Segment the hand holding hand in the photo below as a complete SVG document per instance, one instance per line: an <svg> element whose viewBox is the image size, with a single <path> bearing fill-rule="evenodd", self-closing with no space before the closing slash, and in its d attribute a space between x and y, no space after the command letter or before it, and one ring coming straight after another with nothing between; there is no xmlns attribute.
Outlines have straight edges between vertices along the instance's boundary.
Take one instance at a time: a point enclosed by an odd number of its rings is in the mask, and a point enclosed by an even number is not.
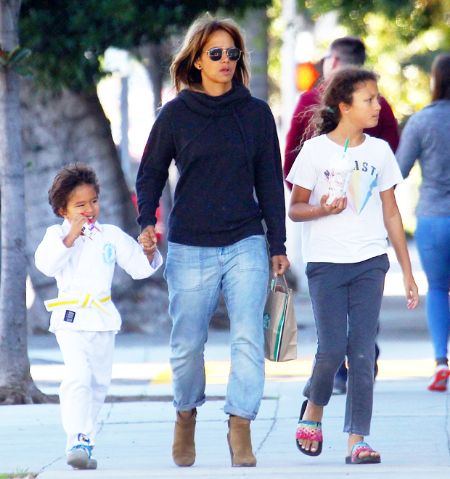
<svg viewBox="0 0 450 479"><path fill-rule="evenodd" d="M141 233L138 237L138 243L142 246L144 253L147 257L150 263L152 262L157 248L157 238L155 228L154 226L147 226Z"/></svg>

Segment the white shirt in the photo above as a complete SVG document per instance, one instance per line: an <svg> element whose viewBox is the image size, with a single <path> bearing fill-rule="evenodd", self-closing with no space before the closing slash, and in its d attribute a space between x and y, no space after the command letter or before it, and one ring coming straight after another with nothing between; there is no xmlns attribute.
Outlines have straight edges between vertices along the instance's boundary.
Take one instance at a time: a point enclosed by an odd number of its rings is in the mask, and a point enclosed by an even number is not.
<svg viewBox="0 0 450 479"><path fill-rule="evenodd" d="M402 176L394 155L388 144L383 140L365 134L365 141L356 147L348 148L347 152L354 165L347 194L348 201L347 208L339 214L323 217L302 223L302 254L305 262L319 262L350 263L359 262L385 253L387 248L387 234L384 224L380 192L387 190L402 181ZM311 191L309 205L320 205L320 198L328 193L328 181L330 168L335 161L343 156L343 147L334 142L325 135L320 135L305 142L287 178L288 181Z"/></svg>
<svg viewBox="0 0 450 479"><path fill-rule="evenodd" d="M65 220L62 225L54 225L48 228L42 241L35 252L35 265L45 275L56 278L58 290L58 298L67 298L82 297L89 293L94 298L100 299L109 296L116 262L121 267L134 279L143 279L153 274L163 263L161 254L157 251L151 265L141 247L136 241L116 226L96 223L98 230L92 238L81 236L75 240L73 246L69 248L64 245L63 240L70 230L70 223ZM49 330L53 332L59 329L94 331L119 331L121 324L120 315L111 300L101 304L107 313L93 306L83 308L79 307L58 308L52 312ZM73 311L70 315L66 315L67 310Z"/></svg>

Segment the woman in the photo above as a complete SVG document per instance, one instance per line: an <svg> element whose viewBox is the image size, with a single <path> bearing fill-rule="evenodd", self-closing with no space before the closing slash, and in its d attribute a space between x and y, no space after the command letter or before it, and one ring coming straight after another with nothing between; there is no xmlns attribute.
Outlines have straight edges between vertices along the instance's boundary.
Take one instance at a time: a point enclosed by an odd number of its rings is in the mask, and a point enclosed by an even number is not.
<svg viewBox="0 0 450 479"><path fill-rule="evenodd" d="M450 374L448 366L448 343L450 327L449 296L450 272L450 134L450 54L441 54L433 61L431 77L432 102L409 119L402 133L397 157L403 176L407 177L417 159L421 167L422 177L419 201L417 207L417 225L415 237L422 265L428 281L428 288L426 308L428 324L435 352L436 368L428 389L432 391L446 391L448 379Z"/></svg>
<svg viewBox="0 0 450 479"><path fill-rule="evenodd" d="M195 460L194 434L197 408L205 402L204 346L206 342L208 325L222 291L230 319L231 349L231 368L224 411L230 416L228 439L233 466L253 466L257 463L251 447L250 422L256 417L262 396L264 383L263 329L263 311L268 280L268 263L266 241L261 220L265 221L273 274L283 274L289 265L285 252L285 212L280 155L274 119L266 103L251 96L247 88L249 77L244 41L238 28L231 20L218 20L205 16L193 24L171 66L171 73L178 95L161 109L150 134L137 177L137 192L141 233L140 240L145 250L155 244L155 212L167 177L170 163L174 159L180 174L169 224L169 243L165 274L168 283L170 307L169 312L173 322L170 344L175 408L177 413L172 454L174 462L180 466L191 466Z"/></svg>

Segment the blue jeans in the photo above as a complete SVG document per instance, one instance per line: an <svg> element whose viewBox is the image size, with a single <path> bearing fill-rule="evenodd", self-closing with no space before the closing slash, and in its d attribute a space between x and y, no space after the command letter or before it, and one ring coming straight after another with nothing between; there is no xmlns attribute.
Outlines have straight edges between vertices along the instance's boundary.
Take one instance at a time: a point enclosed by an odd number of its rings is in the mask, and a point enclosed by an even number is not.
<svg viewBox="0 0 450 479"><path fill-rule="evenodd" d="M415 235L417 245L422 265L428 281L428 289L426 307L428 324L434 348L436 360L447 358L450 326L449 297L450 275L450 217L426 216L419 216L417 220L417 227Z"/></svg>
<svg viewBox="0 0 450 479"><path fill-rule="evenodd" d="M268 280L268 256L264 236L251 236L227 247L200 247L169 243L165 272L169 293L169 312L173 322L170 342L171 348L171 364L173 376L174 406L178 411L188 411L205 403L204 347L208 336L208 327L222 291L230 320L231 366L224 412L253 420L258 411L264 388L264 350L263 317Z"/></svg>

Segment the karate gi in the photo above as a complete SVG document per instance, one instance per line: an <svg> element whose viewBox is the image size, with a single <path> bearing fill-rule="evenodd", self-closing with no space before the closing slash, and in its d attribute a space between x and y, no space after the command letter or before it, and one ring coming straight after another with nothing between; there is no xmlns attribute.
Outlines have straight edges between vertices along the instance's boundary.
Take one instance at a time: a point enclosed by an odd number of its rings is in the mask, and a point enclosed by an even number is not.
<svg viewBox="0 0 450 479"><path fill-rule="evenodd" d="M62 224L49 227L35 254L35 265L41 272L57 281L58 297L45 302L47 309L52 312L49 330L55 334L63 356L65 367L65 375L60 387L60 397L62 424L67 435L66 451L78 444L95 444L98 413L105 399L111 378L115 334L120 330L121 318L111 299L111 285L116 262L134 279L143 279L153 274L164 262L158 250L151 264L136 241L116 226L97 223L95 233L91 238L80 236L69 249L63 242L70 229L70 224L66 219Z"/></svg>

